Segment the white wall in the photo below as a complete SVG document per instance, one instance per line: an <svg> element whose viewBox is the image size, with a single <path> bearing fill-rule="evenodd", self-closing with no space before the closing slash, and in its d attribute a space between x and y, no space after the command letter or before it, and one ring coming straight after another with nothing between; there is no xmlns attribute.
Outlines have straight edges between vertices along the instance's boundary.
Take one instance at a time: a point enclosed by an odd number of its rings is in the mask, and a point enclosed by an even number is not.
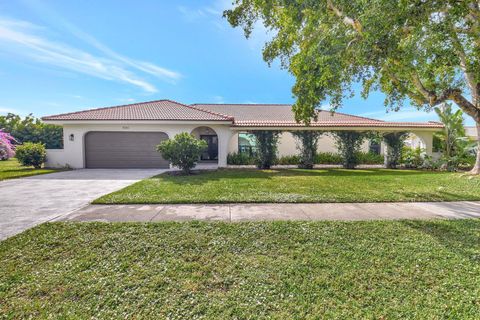
<svg viewBox="0 0 480 320"><path fill-rule="evenodd" d="M293 135L289 132L283 132L280 137L278 147L278 154L280 157L284 156L297 155L299 152L296 147L296 141ZM331 134L326 133L321 136L318 143L318 152L328 152L337 153L338 150L335 144L335 140ZM229 152L231 153L238 152L238 132L235 132L232 137L232 141L229 147ZM369 147L369 142L366 140L362 146L362 151L368 151Z"/></svg>
<svg viewBox="0 0 480 320"><path fill-rule="evenodd" d="M283 132L280 137L278 148L278 154L280 157L284 156L295 155L299 153L296 147L296 140L290 132ZM432 155L433 131L419 131L412 131L413 134L411 143L418 144L425 150L427 154ZM331 134L325 133L320 138L318 144L318 152L325 152L338 153L334 138ZM228 149L230 153L238 152L238 132L234 132L232 135L230 144ZM362 145L361 149L364 153L369 151L369 142L367 139ZM382 141L380 148L380 154L385 154L386 150L386 146Z"/></svg>
<svg viewBox="0 0 480 320"><path fill-rule="evenodd" d="M475 139L479 136L480 133L477 132L477 130L476 126L465 126L465 132L467 136L472 138Z"/></svg>
<svg viewBox="0 0 480 320"><path fill-rule="evenodd" d="M84 168L84 137L87 132L94 131L106 131L133 132L138 131L153 132L165 132L171 138L177 134L183 132L191 133L196 128L202 126L207 126L214 130L218 136L219 150L219 166L226 167L226 160L228 152L228 146L231 139L232 133L228 125L218 124L186 124L182 123L176 124L130 124L126 123L120 124L63 124L64 144L64 150L47 150L47 156L48 160L47 165L53 167L61 167L68 166L72 168ZM70 139L72 133L74 138L72 142Z"/></svg>
<svg viewBox="0 0 480 320"><path fill-rule="evenodd" d="M200 123L196 123L158 124L135 123L111 124L92 123L84 124L75 123L63 125L64 129L64 150L47 150L47 166L54 167L61 167L68 166L74 168L84 168L84 137L87 132L94 131L119 131L123 132L148 131L165 132L171 138L177 134L183 132L191 133L196 128L206 126L214 130L218 136L219 152L218 166L225 167L228 153L238 152L238 132L232 130L229 124L218 124ZM279 145L279 156L293 155L298 154L296 146L295 140L290 132L283 132L280 138ZM338 152L332 135L324 134L320 139L318 145L319 152ZM424 142L427 155L432 153L432 146L433 132L429 131L412 131ZM362 147L362 151L368 151L369 142L365 141ZM74 137L73 141L69 140L72 133ZM381 151L386 150L382 143Z"/></svg>

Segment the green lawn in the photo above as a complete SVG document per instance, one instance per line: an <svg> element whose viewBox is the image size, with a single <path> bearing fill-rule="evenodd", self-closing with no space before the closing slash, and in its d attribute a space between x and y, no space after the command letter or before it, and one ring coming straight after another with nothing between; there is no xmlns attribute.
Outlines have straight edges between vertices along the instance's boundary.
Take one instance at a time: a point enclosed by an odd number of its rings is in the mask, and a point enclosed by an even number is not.
<svg viewBox="0 0 480 320"><path fill-rule="evenodd" d="M185 319L316 319L321 318L350 319L477 319L480 312L480 220L341 222L203 223L199 222L179 223L114 224L96 223L47 223L0 243L0 315L6 318L93 318L116 319L120 318Z"/></svg>
<svg viewBox="0 0 480 320"><path fill-rule="evenodd" d="M454 173L405 170L369 169L346 170L340 169L311 170L291 169L289 170L230 170L206 171L190 176L175 176L164 174L141 181L116 192L104 196L93 202L106 204L123 203L230 203L255 202L287 203L298 202L367 202L480 200L480 178Z"/></svg>
<svg viewBox="0 0 480 320"><path fill-rule="evenodd" d="M58 171L54 169L36 169L32 167L25 167L20 165L17 160L13 158L5 161L0 161L0 181L2 180L11 179L30 176L50 173Z"/></svg>

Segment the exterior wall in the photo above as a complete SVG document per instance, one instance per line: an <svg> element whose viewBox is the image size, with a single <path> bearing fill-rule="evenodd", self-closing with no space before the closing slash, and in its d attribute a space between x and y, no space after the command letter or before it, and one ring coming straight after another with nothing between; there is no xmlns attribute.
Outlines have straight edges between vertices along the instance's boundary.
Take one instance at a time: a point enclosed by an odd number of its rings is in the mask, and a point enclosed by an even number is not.
<svg viewBox="0 0 480 320"><path fill-rule="evenodd" d="M425 154L432 156L433 154L433 133L435 132L429 131L412 131L410 132L416 136L415 140L413 141L417 143L417 147L418 146L425 150Z"/></svg>
<svg viewBox="0 0 480 320"><path fill-rule="evenodd" d="M279 142L278 151L280 157L285 156L297 155L299 152L296 146L297 144L296 140L293 135L289 132L283 132L281 136ZM317 146L319 152L328 152L337 153L338 150L335 144L335 141L332 135L328 134L323 134L319 139ZM368 150L368 143L367 148Z"/></svg>
<svg viewBox="0 0 480 320"><path fill-rule="evenodd" d="M204 129L193 130L200 127L207 127L215 131L218 137L218 165L224 168L227 164L227 157L228 153L238 152L238 131L233 131L229 124L186 123L166 124L128 123L126 122L122 124L103 124L99 123L79 124L64 124L64 150L47 150L47 166L52 167L59 167L84 168L85 164L84 143L84 137L87 132L94 131L122 131L124 132L147 131L165 132L171 138L177 134L183 132L193 133L195 136ZM298 154L295 140L290 132L285 132L280 136L279 147L279 156L285 156ZM338 152L332 135L324 134L320 139L318 145L319 152ZM427 154L432 155L433 131L411 131L423 142ZM362 147L362 151L368 151L369 143L367 140ZM384 153L385 147L382 142L381 148L381 152ZM69 138L73 134L73 141Z"/></svg>
<svg viewBox="0 0 480 320"><path fill-rule="evenodd" d="M52 167L63 167L67 166L73 168L85 168L84 137L87 132L94 131L123 131L121 132L150 131L165 132L171 138L177 134L183 132L191 133L195 129L199 127L206 126L214 130L218 136L219 148L219 158L218 165L222 167L226 167L226 160L228 152L229 143L231 139L232 133L228 125L218 124L211 125L209 124L150 124L130 124L126 123L120 124L97 124L63 124L64 144L64 150L47 150L47 166ZM73 141L69 140L71 135L73 135Z"/></svg>
<svg viewBox="0 0 480 320"><path fill-rule="evenodd" d="M280 157L285 156L297 155L299 152L296 147L296 141L292 133L288 132L283 132L279 139L278 150L278 154ZM337 153L338 150L335 144L335 140L331 134L326 133L321 136L318 143L318 152L326 152ZM238 152L238 132L234 132L229 148L229 153ZM366 140L362 146L362 151L367 152L369 149L369 142Z"/></svg>
<svg viewBox="0 0 480 320"><path fill-rule="evenodd" d="M477 130L476 126L465 126L465 132L468 137L475 139L479 136L480 133L477 132Z"/></svg>

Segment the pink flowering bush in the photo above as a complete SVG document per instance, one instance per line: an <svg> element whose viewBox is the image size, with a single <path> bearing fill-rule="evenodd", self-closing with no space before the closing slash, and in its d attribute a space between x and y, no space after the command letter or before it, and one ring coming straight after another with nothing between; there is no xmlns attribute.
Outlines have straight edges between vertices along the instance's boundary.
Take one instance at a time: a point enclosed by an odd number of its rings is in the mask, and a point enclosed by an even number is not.
<svg viewBox="0 0 480 320"><path fill-rule="evenodd" d="M6 160L10 158L15 156L15 144L14 146L15 139L8 133L0 129L0 160Z"/></svg>

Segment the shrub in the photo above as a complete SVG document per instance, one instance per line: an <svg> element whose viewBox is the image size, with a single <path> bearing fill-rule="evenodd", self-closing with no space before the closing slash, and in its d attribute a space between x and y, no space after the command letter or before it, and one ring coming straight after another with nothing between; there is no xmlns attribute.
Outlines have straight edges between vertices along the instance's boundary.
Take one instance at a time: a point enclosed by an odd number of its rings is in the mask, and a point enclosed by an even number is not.
<svg viewBox="0 0 480 320"><path fill-rule="evenodd" d="M0 161L7 160L10 158L15 156L15 144L14 146L15 139L8 133L1 130L0 131Z"/></svg>
<svg viewBox="0 0 480 320"><path fill-rule="evenodd" d="M342 158L342 164L344 168L349 169L354 169L357 164L359 163L358 154L360 152L360 148L364 140L368 137L369 133L368 132L348 131L334 131L332 133L335 139L337 147Z"/></svg>
<svg viewBox="0 0 480 320"><path fill-rule="evenodd" d="M423 151L420 147L414 148L404 146L402 150L401 164L402 162L406 168L417 168L421 167L424 161L424 159L422 155Z"/></svg>
<svg viewBox="0 0 480 320"><path fill-rule="evenodd" d="M45 146L40 143L35 143L27 142L22 145L17 146L16 151L16 157L21 164L25 166L32 166L37 169L41 168L42 164L46 161L46 153Z"/></svg>
<svg viewBox="0 0 480 320"><path fill-rule="evenodd" d="M258 130L249 132L255 136L256 143L257 149L257 154L255 160L256 165L260 169L268 169L275 163L277 155L277 147L279 136L282 131Z"/></svg>
<svg viewBox="0 0 480 320"><path fill-rule="evenodd" d="M315 164L342 164L342 156L336 153L328 152L318 152L315 158Z"/></svg>
<svg viewBox="0 0 480 320"><path fill-rule="evenodd" d="M254 165L255 163L255 157L248 154L249 153L245 153L239 152L241 153L232 153L228 154L227 159L227 164L232 165Z"/></svg>
<svg viewBox="0 0 480 320"><path fill-rule="evenodd" d="M24 118L14 114L10 113L5 116L0 116L0 128L4 128L8 132L21 144L27 142L40 143L44 144L47 149L63 149L63 130L61 126L43 123L40 119L34 117L30 114Z"/></svg>
<svg viewBox="0 0 480 320"><path fill-rule="evenodd" d="M387 168L396 169L398 165L399 165L401 161L402 149L404 142L408 135L408 132L392 132L384 134L383 139L387 146L386 166Z"/></svg>
<svg viewBox="0 0 480 320"><path fill-rule="evenodd" d="M315 162L315 158L317 151L317 147L318 141L320 137L323 133L320 131L306 130L301 131L293 131L292 134L297 141L296 147L300 152L299 160L298 164L300 168L311 169L313 168Z"/></svg>
<svg viewBox="0 0 480 320"><path fill-rule="evenodd" d="M357 155L359 163L360 164L366 164L370 165L379 164L383 164L384 162L384 157L383 155L371 152L359 152Z"/></svg>
<svg viewBox="0 0 480 320"><path fill-rule="evenodd" d="M281 165L299 165L301 160L301 156L297 155L291 155L287 156L283 156L279 158L276 162L276 164ZM312 166L313 168L313 165Z"/></svg>
<svg viewBox="0 0 480 320"><path fill-rule="evenodd" d="M207 148L207 144L204 140L199 140L188 133L184 132L176 135L173 139L169 139L157 145L157 151L161 153L164 159L170 161L172 165L179 167L185 174L189 174L192 168L194 168L202 153Z"/></svg>

